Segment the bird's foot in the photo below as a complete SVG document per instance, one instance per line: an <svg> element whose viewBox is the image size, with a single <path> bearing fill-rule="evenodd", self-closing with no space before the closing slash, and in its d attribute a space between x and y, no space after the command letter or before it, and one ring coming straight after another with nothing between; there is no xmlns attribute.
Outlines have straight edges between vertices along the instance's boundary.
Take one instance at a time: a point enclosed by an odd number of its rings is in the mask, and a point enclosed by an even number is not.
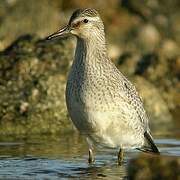
<svg viewBox="0 0 180 180"><path fill-rule="evenodd" d="M89 154L88 163L91 164L96 160L94 159L92 149L89 149Z"/></svg>

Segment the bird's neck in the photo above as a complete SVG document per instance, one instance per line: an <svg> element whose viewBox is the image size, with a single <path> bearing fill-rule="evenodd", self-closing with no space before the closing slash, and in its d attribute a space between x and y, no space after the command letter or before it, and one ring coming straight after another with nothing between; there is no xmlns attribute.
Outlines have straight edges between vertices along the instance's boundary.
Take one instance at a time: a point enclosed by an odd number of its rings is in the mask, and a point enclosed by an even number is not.
<svg viewBox="0 0 180 180"><path fill-rule="evenodd" d="M105 38L104 34L102 34L99 36L98 36L95 34L91 36L91 38L84 39L80 38L77 38L77 44L76 48L75 57L74 63L79 66L83 65L84 66L98 66L99 63L103 63L102 61L108 60L107 59L107 52Z"/></svg>

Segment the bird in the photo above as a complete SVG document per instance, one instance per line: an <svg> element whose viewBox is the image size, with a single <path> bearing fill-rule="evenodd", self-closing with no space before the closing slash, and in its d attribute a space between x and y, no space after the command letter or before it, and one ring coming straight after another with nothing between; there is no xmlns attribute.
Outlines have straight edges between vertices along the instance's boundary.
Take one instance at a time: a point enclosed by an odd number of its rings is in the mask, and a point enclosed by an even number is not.
<svg viewBox="0 0 180 180"><path fill-rule="evenodd" d="M46 39L50 40L71 35L75 36L77 40L74 57L67 81L66 88L66 103L68 112L73 123L79 131L87 140L89 147L89 151L88 162L92 164L95 160L93 153L94 146L118 149L117 160L119 165L123 162L124 152L129 149L136 149L147 152L159 154L159 150L155 144L149 127L149 120L143 105L143 103L135 87L118 69L108 56L107 47L104 28L104 24L97 10L93 8L87 8L83 9L78 9L73 12L67 25L47 37Z"/></svg>

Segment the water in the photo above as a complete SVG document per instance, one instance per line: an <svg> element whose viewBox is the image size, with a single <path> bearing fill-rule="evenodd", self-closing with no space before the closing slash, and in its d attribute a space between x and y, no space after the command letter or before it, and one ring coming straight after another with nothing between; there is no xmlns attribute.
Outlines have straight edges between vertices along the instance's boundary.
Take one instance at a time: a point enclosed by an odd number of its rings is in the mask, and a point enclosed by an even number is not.
<svg viewBox="0 0 180 180"><path fill-rule="evenodd" d="M116 161L117 157L116 156L117 152L114 150L96 150L96 162L92 165L87 164L87 158L88 147L86 142L83 138L76 134L65 134L58 137L47 136L39 136L33 137L26 139L9 138L1 140L0 145L0 179L69 179L118 179L122 178L127 179L126 166L130 159L135 157L142 152L135 151L126 153L126 157L122 166L118 166ZM157 139L155 141L159 148L162 154L168 156L180 156L180 137L177 130L176 134L170 135L156 135Z"/></svg>

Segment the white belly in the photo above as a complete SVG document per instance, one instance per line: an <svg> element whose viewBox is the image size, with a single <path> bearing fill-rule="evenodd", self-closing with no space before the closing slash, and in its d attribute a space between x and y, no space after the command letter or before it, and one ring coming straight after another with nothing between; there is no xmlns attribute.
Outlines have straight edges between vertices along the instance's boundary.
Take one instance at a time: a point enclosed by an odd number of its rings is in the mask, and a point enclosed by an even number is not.
<svg viewBox="0 0 180 180"><path fill-rule="evenodd" d="M131 114L125 113L124 114L124 110L116 109L114 110L110 109L110 111L103 111L87 107L81 104L77 103L75 103L75 101L69 107L68 105L68 110L72 120L78 130L83 134L89 138L96 144L103 146L110 147L114 148L115 147L131 148L140 147L144 144L144 136L140 129L133 127L132 121L129 120L129 119L131 115L133 120L133 114L131 110Z"/></svg>

